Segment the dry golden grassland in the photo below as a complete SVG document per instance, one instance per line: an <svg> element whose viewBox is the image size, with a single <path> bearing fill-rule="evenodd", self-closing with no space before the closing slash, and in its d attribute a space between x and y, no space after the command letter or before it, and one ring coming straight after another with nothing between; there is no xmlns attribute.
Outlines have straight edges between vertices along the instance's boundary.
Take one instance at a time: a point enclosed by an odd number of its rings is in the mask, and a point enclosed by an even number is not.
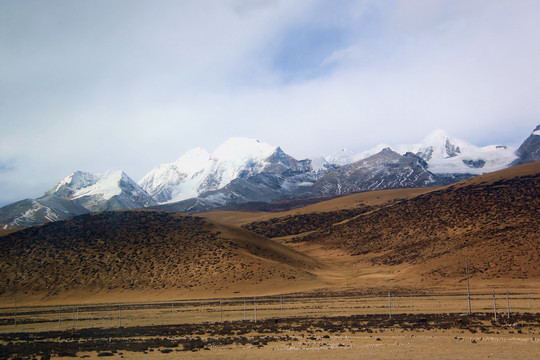
<svg viewBox="0 0 540 360"><path fill-rule="evenodd" d="M257 358L268 359L277 357L322 359L331 356L350 359L368 355L374 358L411 358L416 359L439 358L506 358L511 354L533 359L540 347L540 302L538 292L533 294L510 291L507 300L505 291L496 291L497 321L495 321L492 293L472 293L471 300L473 314L468 316L467 294L441 295L393 293L387 294L310 294L269 297L244 298L73 306L31 307L3 308L0 313L0 356L28 358L35 356L58 358L87 356L92 359L109 355L112 359ZM510 304L510 318L506 313Z"/></svg>

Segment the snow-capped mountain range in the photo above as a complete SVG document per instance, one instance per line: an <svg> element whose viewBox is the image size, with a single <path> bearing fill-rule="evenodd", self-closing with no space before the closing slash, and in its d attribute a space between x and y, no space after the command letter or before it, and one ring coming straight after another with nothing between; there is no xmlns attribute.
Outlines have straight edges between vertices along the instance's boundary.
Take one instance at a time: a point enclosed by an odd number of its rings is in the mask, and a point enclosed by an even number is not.
<svg viewBox="0 0 540 360"><path fill-rule="evenodd" d="M0 208L0 225L5 228L35 225L93 211L155 207L175 211L200 211L238 203L254 201L269 201L288 198L346 194L351 192L402 187L434 186L453 182L479 174L495 171L520 163L540 160L540 126L538 126L519 149L498 145L479 147L451 136L442 130L434 131L417 144L399 145L379 145L369 150L358 153L345 149L329 156L298 160L288 155L279 147L248 138L230 138L211 153L201 148L190 150L173 163L162 164L154 168L137 183L122 171L110 171L101 175L76 171L60 181L42 197L34 200L28 199Z"/></svg>
<svg viewBox="0 0 540 360"><path fill-rule="evenodd" d="M196 197L204 192L216 190L222 188L237 178L247 178L264 171L272 164L269 159L279 148L254 139L244 138L231 138L222 144L211 154L203 148L197 148L189 151L173 163L160 165L152 170L139 181L140 186L160 203L170 203Z"/></svg>
<svg viewBox="0 0 540 360"><path fill-rule="evenodd" d="M44 195L57 196L62 198L71 200L91 211L95 211L119 209L140 208L151 206L156 204L153 198L146 193L141 187L122 171L110 171L102 175L93 174L86 172L76 171L60 181L49 191Z"/></svg>
<svg viewBox="0 0 540 360"><path fill-rule="evenodd" d="M401 144L395 145L381 144L371 149L356 154L347 149L326 157L326 161L343 166L358 161L363 160L380 152L384 149L388 148L400 154L412 153L426 161L430 172L438 174L473 174L477 175L506 168L513 161L518 158L515 148L502 145L493 145L482 147L478 147L467 142L453 137L443 130L439 129L431 133L420 142L415 144Z"/></svg>

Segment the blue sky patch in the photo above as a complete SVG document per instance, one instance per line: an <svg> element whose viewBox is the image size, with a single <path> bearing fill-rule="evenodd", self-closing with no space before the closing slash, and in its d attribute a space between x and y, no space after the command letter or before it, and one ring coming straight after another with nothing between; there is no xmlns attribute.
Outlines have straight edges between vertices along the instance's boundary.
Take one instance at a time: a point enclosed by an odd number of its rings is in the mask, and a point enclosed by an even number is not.
<svg viewBox="0 0 540 360"><path fill-rule="evenodd" d="M277 50L273 58L272 64L275 70L281 74L286 82L298 80L306 80L323 75L332 69L332 65L326 65L322 62L336 51L347 46L349 38L348 33L343 29L334 27L330 28L326 27L322 28L308 25L308 26L293 28L286 32L280 42Z"/></svg>

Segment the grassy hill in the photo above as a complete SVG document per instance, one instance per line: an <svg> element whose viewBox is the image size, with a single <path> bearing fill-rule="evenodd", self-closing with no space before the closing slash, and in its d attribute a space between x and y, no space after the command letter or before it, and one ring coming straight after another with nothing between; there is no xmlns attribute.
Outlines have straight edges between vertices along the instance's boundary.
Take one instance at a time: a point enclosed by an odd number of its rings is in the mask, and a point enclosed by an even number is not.
<svg viewBox="0 0 540 360"><path fill-rule="evenodd" d="M316 278L309 272L318 266L317 262L293 250L242 229L219 224L197 217L151 211L121 211L96 213L22 230L1 237L0 266L0 295L5 297L15 293L45 297L63 296L71 292L98 293L128 293L147 292L156 294L163 292L182 297L223 294L275 291L276 287L294 287L297 282L308 283Z"/></svg>
<svg viewBox="0 0 540 360"><path fill-rule="evenodd" d="M533 163L471 179L448 187L389 205L333 226L328 226L306 235L297 237L296 241L320 243L327 249L343 249L347 254L367 256L372 264L393 266L403 264L415 265L424 277L462 277L465 258L469 261L472 275L486 279L503 278L540 278L540 170L540 163Z"/></svg>
<svg viewBox="0 0 540 360"><path fill-rule="evenodd" d="M263 222L268 220L281 219L285 217L295 217L299 215L309 215L323 213L343 212L345 210L355 212L362 211L367 207L375 207L401 200L407 199L439 189L435 187L427 188L414 188L383 190L364 192L335 198L308 205L303 207L285 211L278 212L274 211L257 211L221 210L197 214L200 216L223 223L240 226L246 225L255 222ZM343 215L336 215L342 219Z"/></svg>

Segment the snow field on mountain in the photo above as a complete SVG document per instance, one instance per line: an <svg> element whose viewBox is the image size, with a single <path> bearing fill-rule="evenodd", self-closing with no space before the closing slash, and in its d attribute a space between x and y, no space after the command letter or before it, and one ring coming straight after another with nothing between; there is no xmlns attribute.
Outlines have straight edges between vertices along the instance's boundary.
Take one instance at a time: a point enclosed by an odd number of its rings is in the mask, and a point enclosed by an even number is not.
<svg viewBox="0 0 540 360"><path fill-rule="evenodd" d="M97 182L90 186L84 187L76 191L73 195L73 199L79 198L85 196L90 196L99 195L103 197L103 199L108 200L115 196L120 194L122 190L119 184L125 174L121 171L110 171L102 175Z"/></svg>
<svg viewBox="0 0 540 360"><path fill-rule="evenodd" d="M168 203L175 202L198 196L202 192L220 189L225 186L245 172L251 175L261 172L267 164L265 160L276 151L277 147L249 138L231 138L223 143L211 154L203 148L197 148L189 151L175 162L168 164L163 164L155 168L142 178L138 184L152 196L159 196L159 203Z"/></svg>
<svg viewBox="0 0 540 360"><path fill-rule="evenodd" d="M500 170L508 166L512 161L516 159L515 148L503 146L492 145L484 147L478 147L463 140L452 137L446 131L439 129L427 135L421 142L414 144L404 144L392 145L380 144L371 149L355 154L351 151L346 149L332 155L325 157L327 161L340 165L343 165L365 159L378 153L388 147L399 154L403 155L409 152L417 155L425 160L428 164L428 170L433 173L444 174L450 173L459 174L480 174ZM476 167L468 165L466 165L476 162L483 166Z"/></svg>

